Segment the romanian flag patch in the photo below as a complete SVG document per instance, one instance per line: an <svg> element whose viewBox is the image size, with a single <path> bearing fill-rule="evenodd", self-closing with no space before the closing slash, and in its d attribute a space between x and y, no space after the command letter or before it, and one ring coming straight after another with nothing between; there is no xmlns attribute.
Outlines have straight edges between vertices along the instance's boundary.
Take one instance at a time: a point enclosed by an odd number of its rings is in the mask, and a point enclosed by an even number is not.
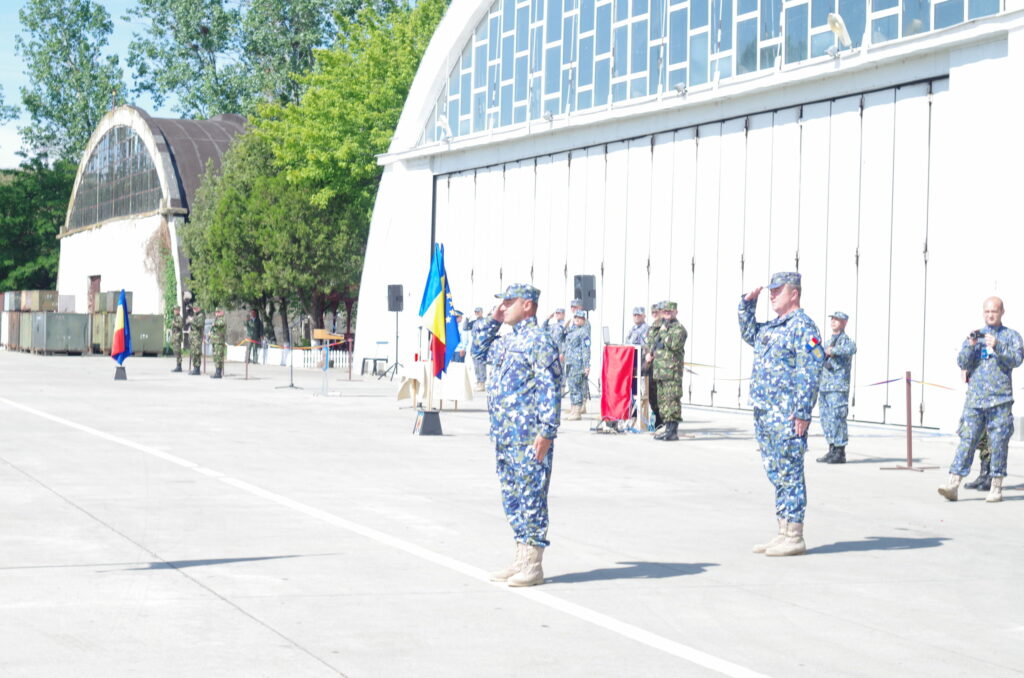
<svg viewBox="0 0 1024 678"><path fill-rule="evenodd" d="M806 350L818 360L824 360L824 352L821 346L821 342L816 336L812 336L805 346Z"/></svg>

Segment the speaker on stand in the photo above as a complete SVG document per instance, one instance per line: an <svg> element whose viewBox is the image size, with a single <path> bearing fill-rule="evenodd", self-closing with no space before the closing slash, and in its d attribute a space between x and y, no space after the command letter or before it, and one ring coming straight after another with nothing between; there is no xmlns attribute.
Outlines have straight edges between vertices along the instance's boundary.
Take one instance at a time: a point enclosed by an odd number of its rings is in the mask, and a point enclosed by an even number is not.
<svg viewBox="0 0 1024 678"><path fill-rule="evenodd" d="M395 312L395 341L394 345L395 355L394 362L385 369L378 379L388 376L392 381L398 370L402 366L398 358L398 345L399 325L398 314L404 310L404 292L403 285L399 284L388 285L388 312Z"/></svg>
<svg viewBox="0 0 1024 678"><path fill-rule="evenodd" d="M582 308L586 311L592 311L596 309L596 277L593 275L574 275L574 298L580 299L583 304Z"/></svg>

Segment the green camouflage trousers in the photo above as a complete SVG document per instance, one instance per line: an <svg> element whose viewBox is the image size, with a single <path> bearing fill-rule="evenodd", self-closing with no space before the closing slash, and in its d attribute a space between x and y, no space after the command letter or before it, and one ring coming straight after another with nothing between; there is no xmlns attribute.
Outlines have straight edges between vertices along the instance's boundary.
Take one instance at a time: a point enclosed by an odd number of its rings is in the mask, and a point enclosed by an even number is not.
<svg viewBox="0 0 1024 678"><path fill-rule="evenodd" d="M224 365L226 354L226 344L222 343L215 343L212 348L213 359L216 369L222 369Z"/></svg>
<svg viewBox="0 0 1024 678"><path fill-rule="evenodd" d="M668 380L655 380L658 413L663 422L678 422L681 418L681 412L682 382L680 378L676 378Z"/></svg>

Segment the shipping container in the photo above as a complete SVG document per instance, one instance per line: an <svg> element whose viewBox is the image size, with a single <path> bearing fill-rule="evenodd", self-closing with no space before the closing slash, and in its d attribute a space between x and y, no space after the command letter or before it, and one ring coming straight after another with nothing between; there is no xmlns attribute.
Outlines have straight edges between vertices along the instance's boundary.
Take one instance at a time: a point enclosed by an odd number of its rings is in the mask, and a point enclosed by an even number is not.
<svg viewBox="0 0 1024 678"><path fill-rule="evenodd" d="M65 353L85 353L88 347L88 314L34 312L32 316L32 352L45 353L58 352Z"/></svg>
<svg viewBox="0 0 1024 678"><path fill-rule="evenodd" d="M75 313L75 295L58 295L57 310L58 313Z"/></svg>
<svg viewBox="0 0 1024 678"><path fill-rule="evenodd" d="M9 311L21 311L21 291L7 291L3 294L5 299L4 306L4 310Z"/></svg>
<svg viewBox="0 0 1024 678"><path fill-rule="evenodd" d="M9 350L13 350L18 349L20 345L20 322L22 314L19 312L11 312L9 311L4 313L7 332L6 335L7 339L5 344Z"/></svg>
<svg viewBox="0 0 1024 678"><path fill-rule="evenodd" d="M161 355L164 345L164 319L162 315L130 315L129 322L131 330L133 352L137 355Z"/></svg>
<svg viewBox="0 0 1024 678"><path fill-rule="evenodd" d="M111 345L113 328L114 314L103 312L98 312L91 315L90 341L93 352L104 353L109 353Z"/></svg>
<svg viewBox="0 0 1024 678"><path fill-rule="evenodd" d="M31 351L33 347L32 340L32 312L20 312L19 331L19 350L26 351Z"/></svg>
<svg viewBox="0 0 1024 678"><path fill-rule="evenodd" d="M57 292L54 290L26 290L21 292L21 311L57 312Z"/></svg>

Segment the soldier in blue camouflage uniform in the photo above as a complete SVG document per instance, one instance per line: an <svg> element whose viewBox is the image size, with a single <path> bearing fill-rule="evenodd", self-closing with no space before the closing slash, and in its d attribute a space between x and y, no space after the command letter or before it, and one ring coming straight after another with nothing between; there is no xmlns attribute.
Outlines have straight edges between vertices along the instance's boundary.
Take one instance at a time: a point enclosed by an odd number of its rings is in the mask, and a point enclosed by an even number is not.
<svg viewBox="0 0 1024 678"><path fill-rule="evenodd" d="M990 462L991 485L986 502L1002 502L1002 484L1007 472L1008 442L1014 431L1012 412L1012 370L1024 363L1024 344L1019 333L1002 325L1001 320L1005 311L1003 301L997 297L989 297L982 306L986 326L972 333L963 343L957 359L960 369L968 371L968 390L959 432L960 439L947 484L939 488L938 492L949 501L957 501L960 481L969 473L974 453L983 430L987 431L991 453Z"/></svg>
<svg viewBox="0 0 1024 678"><path fill-rule="evenodd" d="M591 353L591 338L589 328L585 325L586 319L584 311L580 310L575 312L574 325L565 338L563 351L565 358L565 378L569 393L571 409L565 420L580 420L585 406L585 402L588 396L588 378L590 369Z"/></svg>
<svg viewBox="0 0 1024 678"><path fill-rule="evenodd" d="M536 312L540 291L527 284L512 284L499 297L503 299L485 325L474 337L475 353L488 354L498 362L492 364L492 379L489 383L490 434L494 443L504 511L516 541L515 557L509 567L491 575L492 581L505 581L512 586L529 586L543 583L542 557L547 546L548 512L547 498L552 466L553 444L560 422L561 363L555 341L537 325ZM512 333L499 339L498 332L502 323L512 326ZM500 356L490 350L496 342L500 347Z"/></svg>
<svg viewBox="0 0 1024 678"><path fill-rule="evenodd" d="M551 335L562 354L564 350L563 344L567 333L567 325L565 321L565 312L564 308L556 308L554 312L543 322L543 329Z"/></svg>
<svg viewBox="0 0 1024 678"><path fill-rule="evenodd" d="M830 316L832 335L826 343L824 350L826 357L823 367L819 389L819 409L820 421L826 439L829 444L829 452L815 461L833 464L846 462L845 448L848 441L847 421L852 357L857 351L855 342L844 332L849 317L845 312L837 311Z"/></svg>
<svg viewBox="0 0 1024 678"><path fill-rule="evenodd" d="M818 392L819 381L825 356L817 326L800 307L801 277L797 272L774 273L769 284L772 307L777 317L761 324L755 318L757 300L762 288L758 287L743 297L739 305L739 324L743 340L755 348L750 385L750 400L754 410L755 433L767 475L776 492L775 505L779 531L769 543L756 545L753 552L774 556L798 555L806 550L803 533L806 498L804 463L807 431Z"/></svg>
<svg viewBox="0 0 1024 678"><path fill-rule="evenodd" d="M634 325L630 330L625 339L625 345L644 346L649 328L648 324L645 321L645 308L636 306L633 310Z"/></svg>
<svg viewBox="0 0 1024 678"><path fill-rule="evenodd" d="M486 353L478 355L470 347L470 352L473 359L474 370L476 382L475 391L484 391L487 378L487 358ZM486 324L487 319L483 317L483 307L476 307L474 310L474 318L467 322L468 333L471 337Z"/></svg>

